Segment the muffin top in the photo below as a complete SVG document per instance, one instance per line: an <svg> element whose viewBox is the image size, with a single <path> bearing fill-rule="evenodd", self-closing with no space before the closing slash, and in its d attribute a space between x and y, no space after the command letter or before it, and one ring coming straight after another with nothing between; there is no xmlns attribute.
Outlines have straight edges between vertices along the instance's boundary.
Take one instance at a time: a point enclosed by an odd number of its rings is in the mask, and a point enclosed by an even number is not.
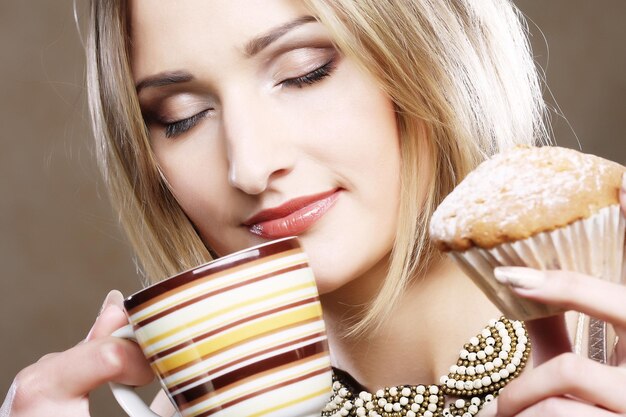
<svg viewBox="0 0 626 417"><path fill-rule="evenodd" d="M475 246L488 249L503 243L525 239L538 233L550 231L589 217L604 207L618 203L621 178L626 168L617 163L599 157L560 147L517 147L501 153L482 163L463 180L443 201L433 214L430 225L430 237L439 249L446 251L463 251Z"/></svg>

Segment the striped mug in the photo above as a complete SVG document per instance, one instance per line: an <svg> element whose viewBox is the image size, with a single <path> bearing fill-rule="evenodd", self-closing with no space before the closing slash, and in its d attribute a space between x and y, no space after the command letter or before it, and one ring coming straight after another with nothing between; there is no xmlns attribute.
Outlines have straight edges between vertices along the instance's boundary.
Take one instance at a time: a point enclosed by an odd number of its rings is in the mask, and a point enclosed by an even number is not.
<svg viewBox="0 0 626 417"><path fill-rule="evenodd" d="M130 324L115 332L114 336L130 339L138 343L165 391L177 410L177 415L184 417L319 417L331 393L332 376L325 329L316 284L306 256L296 238L286 238L260 245L223 257L150 286L125 299L124 304ZM157 417L130 387L111 383L111 387L117 400L130 417Z"/></svg>

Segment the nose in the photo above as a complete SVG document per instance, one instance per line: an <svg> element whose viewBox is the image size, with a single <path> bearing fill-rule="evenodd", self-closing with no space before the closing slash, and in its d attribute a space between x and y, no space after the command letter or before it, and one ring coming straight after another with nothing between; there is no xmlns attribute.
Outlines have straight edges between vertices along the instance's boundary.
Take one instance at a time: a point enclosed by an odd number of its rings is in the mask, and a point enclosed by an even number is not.
<svg viewBox="0 0 626 417"><path fill-rule="evenodd" d="M224 102L223 113L223 122L222 126L228 155L228 177L230 185L250 195L262 194L270 185L272 181L290 172L293 167L293 153L284 127L279 114L275 114L270 105L253 100L237 101L232 100L227 107Z"/></svg>

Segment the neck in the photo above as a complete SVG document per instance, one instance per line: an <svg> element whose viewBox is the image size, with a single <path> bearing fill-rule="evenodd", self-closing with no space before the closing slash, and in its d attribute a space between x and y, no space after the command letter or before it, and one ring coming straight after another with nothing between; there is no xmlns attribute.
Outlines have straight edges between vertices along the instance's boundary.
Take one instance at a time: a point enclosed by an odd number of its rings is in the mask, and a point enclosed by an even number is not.
<svg viewBox="0 0 626 417"><path fill-rule="evenodd" d="M426 384L439 383L439 376L447 374L450 366L456 363L459 351L465 343L485 326L490 318L498 318L500 314L498 310L466 276L450 261L446 259L436 264L423 276L415 280L396 302L391 316L379 330L360 338L344 336L347 320L366 306L367 301L374 297L386 270L386 265L381 265L348 285L322 297L333 366L346 371L371 392L385 386Z"/></svg>

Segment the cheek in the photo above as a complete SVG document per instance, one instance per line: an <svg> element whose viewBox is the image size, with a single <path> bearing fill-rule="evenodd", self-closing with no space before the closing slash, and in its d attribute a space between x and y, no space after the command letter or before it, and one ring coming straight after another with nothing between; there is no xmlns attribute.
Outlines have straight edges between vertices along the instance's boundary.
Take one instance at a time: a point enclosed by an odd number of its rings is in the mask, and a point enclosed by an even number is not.
<svg viewBox="0 0 626 417"><path fill-rule="evenodd" d="M377 87L375 80L361 72L350 60L344 59L334 75L314 94L310 95L300 108L300 112L292 115L294 129L299 129L300 134L295 133L294 137L308 136L301 146L308 155L319 158L322 164L357 176L362 176L366 167L368 172L391 172L399 168L399 148L396 115L392 100Z"/></svg>
<svg viewBox="0 0 626 417"><path fill-rule="evenodd" d="M373 80L359 75L355 68L344 68L344 73L339 75L328 87L328 95L321 95L317 106L312 106L305 124L310 140L302 145L307 155L312 157L332 174L331 178L346 190L345 197L335 209L336 213L329 217L326 229L329 233L310 237L304 236L303 240L317 278L320 292L328 293L365 274L388 255L392 248L396 233L400 195L400 154L396 115L392 102L387 95L375 87ZM341 85L341 92L336 92L337 85Z"/></svg>
<svg viewBox="0 0 626 417"><path fill-rule="evenodd" d="M231 224L234 220L233 211L227 209L234 204L228 202L235 198L228 184L227 175L227 165L219 142L212 143L197 137L191 137L177 142L155 141L154 149L161 169L177 201L183 210L200 232L206 243L219 241L216 237L221 224ZM211 245L212 249L219 251L215 246Z"/></svg>
<svg viewBox="0 0 626 417"><path fill-rule="evenodd" d="M309 145L311 149L309 153L318 155L323 165L332 169L347 188L356 192L355 196L371 211L375 211L381 216L395 215L400 195L400 147L395 108L390 98L376 86L375 81L359 72L352 63L347 62L342 71L333 82L341 86L341 92L333 91L325 98L323 110L316 113L314 117L315 147Z"/></svg>
<svg viewBox="0 0 626 417"><path fill-rule="evenodd" d="M212 144L200 138L192 137L179 140L158 140L154 147L158 162L174 194L185 210L188 215L199 209L198 204L205 199L211 201L214 194L222 194L225 180L223 173L224 163L223 158L219 157L221 150L218 144Z"/></svg>

